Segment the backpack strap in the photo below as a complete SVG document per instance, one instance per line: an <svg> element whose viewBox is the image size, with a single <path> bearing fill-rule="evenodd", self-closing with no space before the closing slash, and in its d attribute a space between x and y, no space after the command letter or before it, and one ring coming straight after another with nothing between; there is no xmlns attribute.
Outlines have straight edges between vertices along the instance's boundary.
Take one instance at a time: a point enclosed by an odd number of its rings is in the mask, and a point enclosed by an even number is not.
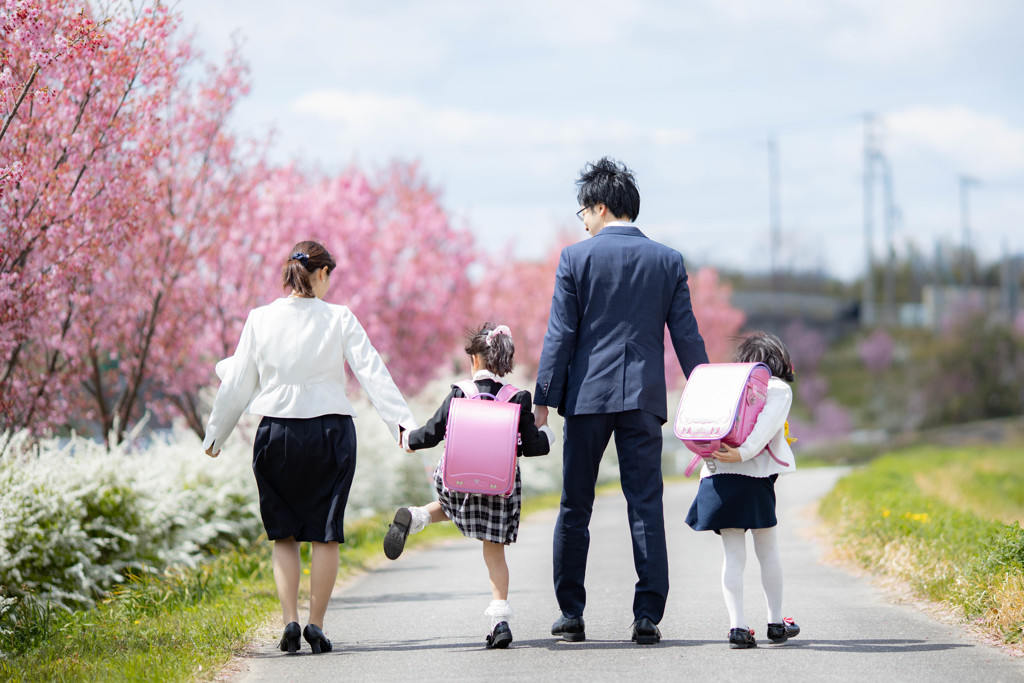
<svg viewBox="0 0 1024 683"><path fill-rule="evenodd" d="M520 389L511 384L504 384L495 396L495 400L501 402L507 402L514 396L521 391Z"/></svg>
<svg viewBox="0 0 1024 683"><path fill-rule="evenodd" d="M472 399L480 393L480 392L473 380L458 382L451 386L461 389L466 398Z"/></svg>
<svg viewBox="0 0 1024 683"><path fill-rule="evenodd" d="M769 445L766 448L766 449L771 458L776 462L782 466L788 467L790 464L782 460L776 456Z"/></svg>

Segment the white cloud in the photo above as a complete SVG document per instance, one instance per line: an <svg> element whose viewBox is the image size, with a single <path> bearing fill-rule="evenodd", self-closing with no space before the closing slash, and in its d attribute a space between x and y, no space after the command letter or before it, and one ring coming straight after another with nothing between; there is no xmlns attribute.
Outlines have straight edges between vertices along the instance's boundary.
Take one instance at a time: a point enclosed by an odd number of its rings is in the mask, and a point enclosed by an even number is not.
<svg viewBox="0 0 1024 683"><path fill-rule="evenodd" d="M759 0L716 0L712 6L726 26L725 30L744 28L781 34L788 45L805 45L809 51L808 57L831 57L847 63L890 67L894 61L933 64L957 59L962 44L1005 16L1009 4L1003 0L977 0L968 3L961 0L774 0L770 3Z"/></svg>
<svg viewBox="0 0 1024 683"><path fill-rule="evenodd" d="M1001 116L979 113L967 107L958 105L945 107L915 107L898 111L885 117L886 125L897 148L923 150L939 154L964 172L983 176L1001 175L1024 171L1024 129L1014 127Z"/></svg>
<svg viewBox="0 0 1024 683"><path fill-rule="evenodd" d="M653 144L659 146L688 144L693 138L692 130L681 128L642 126L627 120L590 118L560 119L555 117L475 110L445 105L435 106L409 95L394 95L326 89L305 93L293 105L293 111L341 125L340 135L363 145L376 141L392 144L406 143L418 149L456 146L463 147L500 142L505 149L511 146L570 148L598 141L608 144L635 143Z"/></svg>

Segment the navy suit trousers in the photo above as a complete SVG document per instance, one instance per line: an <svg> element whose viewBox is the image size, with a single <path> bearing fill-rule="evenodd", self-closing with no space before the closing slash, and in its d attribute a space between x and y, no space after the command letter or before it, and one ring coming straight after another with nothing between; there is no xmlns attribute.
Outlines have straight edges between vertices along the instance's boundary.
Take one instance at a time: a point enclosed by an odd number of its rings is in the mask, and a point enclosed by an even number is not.
<svg viewBox="0 0 1024 683"><path fill-rule="evenodd" d="M559 514L555 528L553 546L554 583L557 600L562 613L569 617L582 617L586 601L584 582L590 541L589 524L592 513L598 469L603 453L613 433L617 450L622 489L626 499L637 580L633 605L634 619L646 617L658 624L663 616L669 584L663 504L662 459L662 420L651 413L639 409L615 413L566 416L563 453L563 489Z"/></svg>

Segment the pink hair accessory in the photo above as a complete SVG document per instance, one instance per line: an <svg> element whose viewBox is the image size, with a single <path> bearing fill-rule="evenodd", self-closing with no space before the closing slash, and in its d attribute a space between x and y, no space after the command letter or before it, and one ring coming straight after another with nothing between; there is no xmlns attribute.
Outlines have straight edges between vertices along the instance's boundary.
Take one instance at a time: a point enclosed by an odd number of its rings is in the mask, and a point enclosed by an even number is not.
<svg viewBox="0 0 1024 683"><path fill-rule="evenodd" d="M495 328L487 332L486 337L486 342L489 347L494 336L503 334L509 336L511 339L511 333L510 328L504 325L500 325Z"/></svg>

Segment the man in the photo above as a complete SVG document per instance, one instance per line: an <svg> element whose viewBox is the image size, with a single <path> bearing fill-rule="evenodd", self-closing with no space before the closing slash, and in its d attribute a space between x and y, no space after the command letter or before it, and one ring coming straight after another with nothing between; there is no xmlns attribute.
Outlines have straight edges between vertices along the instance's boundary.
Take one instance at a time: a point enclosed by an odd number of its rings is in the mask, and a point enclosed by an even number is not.
<svg viewBox="0 0 1024 683"><path fill-rule="evenodd" d="M539 367L535 396L537 425L546 424L548 406L555 406L564 418L563 489L553 542L554 586L561 613L551 632L567 641L584 641L585 574L596 479L601 456L614 433L622 487L626 500L637 576L633 606L632 639L639 644L657 644L668 591L668 568L662 497L662 426L668 418L664 364L664 330L668 327L677 358L686 376L695 366L708 360L692 309L682 254L646 237L634 224L641 202L632 172L624 165L606 157L582 170L578 181L579 216L591 238L563 249L558 266L553 299Z"/></svg>

